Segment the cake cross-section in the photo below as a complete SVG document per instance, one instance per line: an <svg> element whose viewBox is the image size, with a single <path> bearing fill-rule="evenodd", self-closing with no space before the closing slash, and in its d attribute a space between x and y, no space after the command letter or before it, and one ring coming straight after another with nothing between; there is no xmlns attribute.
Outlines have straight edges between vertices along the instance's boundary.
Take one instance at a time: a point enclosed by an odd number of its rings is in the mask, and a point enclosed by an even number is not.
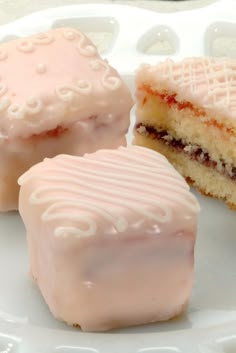
<svg viewBox="0 0 236 353"><path fill-rule="evenodd" d="M156 150L165 155L169 160L187 180L205 194L222 199L232 208L236 208L236 59L220 58L198 57L200 58L188 58L178 62L168 60L153 66L144 65L139 68L136 76L137 118L135 130L135 144L148 147Z"/></svg>
<svg viewBox="0 0 236 353"><path fill-rule="evenodd" d="M108 63L99 56L96 48L88 38L78 30L71 28L60 28L44 33L36 34L26 38L19 39L0 45L0 144L1 148L0 157L0 211L17 209L18 203L18 191L17 178L31 166L41 161L46 157L52 157L60 153L79 155L102 148L115 148L126 143L125 135L129 126L129 114L132 104L132 98L127 87L118 74Z"/></svg>
<svg viewBox="0 0 236 353"><path fill-rule="evenodd" d="M30 265L30 271L53 315L71 325L78 325L85 331L100 331L119 327L167 320L181 313L187 305L192 290L195 239L199 206L185 181L169 163L165 157L151 150L136 146L111 150L102 150L80 157L61 155L51 159L47 159L31 168L19 180L20 185L19 210L26 228Z"/></svg>

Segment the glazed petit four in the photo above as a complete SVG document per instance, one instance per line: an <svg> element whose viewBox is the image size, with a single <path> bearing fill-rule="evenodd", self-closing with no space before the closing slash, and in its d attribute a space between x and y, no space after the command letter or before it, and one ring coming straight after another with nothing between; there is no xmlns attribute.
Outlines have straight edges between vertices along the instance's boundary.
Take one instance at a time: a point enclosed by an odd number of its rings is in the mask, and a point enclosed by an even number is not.
<svg viewBox="0 0 236 353"><path fill-rule="evenodd" d="M227 58L215 58L201 57L185 59L179 62L168 60L154 66L143 65L138 70L136 76L137 119L135 129L135 144L148 147L160 152L165 155L184 177L204 194L225 200L229 207L236 208L236 60Z"/></svg>
<svg viewBox="0 0 236 353"><path fill-rule="evenodd" d="M102 150L80 157L61 155L44 161L34 166L19 179L20 189L19 210L26 228L31 275L35 280L50 310L55 317L72 325L80 326L83 331L102 331L124 326L135 325L167 320L181 313L189 301L193 280L194 248L199 206L185 181L161 154L139 146L130 146L111 150Z"/></svg>
<svg viewBox="0 0 236 353"><path fill-rule="evenodd" d="M129 114L132 104L132 99L127 87L118 74L106 61L100 58L96 48L86 36L79 31L71 28L61 28L12 41L0 45L0 161L1 168L0 175L0 211L18 209L18 191L17 178L31 166L46 157L52 157L61 153L79 155L102 148L115 148L126 143L125 137L129 124Z"/></svg>

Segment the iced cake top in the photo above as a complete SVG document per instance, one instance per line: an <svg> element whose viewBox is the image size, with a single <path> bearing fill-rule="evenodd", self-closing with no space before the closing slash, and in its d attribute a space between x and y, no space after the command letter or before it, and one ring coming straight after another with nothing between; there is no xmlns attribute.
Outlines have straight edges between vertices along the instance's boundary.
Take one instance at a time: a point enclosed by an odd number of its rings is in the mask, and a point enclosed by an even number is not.
<svg viewBox="0 0 236 353"><path fill-rule="evenodd" d="M99 115L103 116L104 122L112 121L114 113L118 115L128 111L132 105L132 99L127 87L116 71L108 65L107 61L101 59L96 48L88 38L78 30L70 28L60 28L43 33L1 44L0 49L0 138L10 138L15 136L26 137L53 129L59 126L67 126L76 121Z"/></svg>
<svg viewBox="0 0 236 353"><path fill-rule="evenodd" d="M51 159L47 159L31 168L18 180L21 186L20 197L20 208L22 212L28 207L33 212L37 212L40 219L48 224L55 236L62 237L85 237L97 234L127 234L131 235L150 234L182 234L183 230L191 230L196 223L196 216L199 210L198 204L195 198L190 192L187 183L161 154L145 148L136 146L122 147L116 150L100 150L92 154L87 154L83 157L77 157L66 155L61 155Z"/></svg>
<svg viewBox="0 0 236 353"><path fill-rule="evenodd" d="M187 58L179 62L175 62L169 59L155 66L141 65L137 72L136 81L138 87L147 84L154 90L165 91L172 93L176 93L177 100L182 101L188 101L194 104L198 107L205 109L214 114L219 114L236 120L236 60L228 58L195 57L197 58Z"/></svg>

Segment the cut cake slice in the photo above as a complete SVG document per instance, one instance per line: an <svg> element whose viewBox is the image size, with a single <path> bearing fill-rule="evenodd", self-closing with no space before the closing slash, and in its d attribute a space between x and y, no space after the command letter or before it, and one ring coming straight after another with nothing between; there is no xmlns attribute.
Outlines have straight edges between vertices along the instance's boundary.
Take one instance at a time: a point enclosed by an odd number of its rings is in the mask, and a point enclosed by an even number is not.
<svg viewBox="0 0 236 353"><path fill-rule="evenodd" d="M155 66L143 65L138 69L136 76L136 97L137 101L135 135L134 144L148 147L163 153L183 176L203 193L224 200L232 208L236 208L236 65L236 60L225 58L216 58L201 57L197 58L188 58L178 62L168 60Z"/></svg>

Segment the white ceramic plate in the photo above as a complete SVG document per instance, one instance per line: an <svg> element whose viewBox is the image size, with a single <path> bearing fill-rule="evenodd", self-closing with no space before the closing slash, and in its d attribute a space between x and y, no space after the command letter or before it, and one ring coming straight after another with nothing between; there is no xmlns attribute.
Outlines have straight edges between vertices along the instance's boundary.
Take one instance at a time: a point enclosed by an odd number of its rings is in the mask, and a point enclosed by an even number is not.
<svg viewBox="0 0 236 353"><path fill-rule="evenodd" d="M105 333L94 334L81 332L55 320L49 312L37 289L28 276L28 266L24 227L17 213L0 215L0 353L218 353L236 353L236 229L235 212L228 210L223 203L197 195L202 207L196 249L196 272L194 288L189 308L185 315L175 320L165 323L144 326ZM0 39L4 40L44 30L54 26L72 25L81 28L93 38L105 56L122 74L132 89L133 85L133 70L142 62L154 63L167 55L176 58L203 54L236 56L236 1L224 0L202 9L172 14L160 14L134 8L116 5L81 5L52 9L35 14L0 28ZM105 49L107 39L110 44L109 48Z"/></svg>

